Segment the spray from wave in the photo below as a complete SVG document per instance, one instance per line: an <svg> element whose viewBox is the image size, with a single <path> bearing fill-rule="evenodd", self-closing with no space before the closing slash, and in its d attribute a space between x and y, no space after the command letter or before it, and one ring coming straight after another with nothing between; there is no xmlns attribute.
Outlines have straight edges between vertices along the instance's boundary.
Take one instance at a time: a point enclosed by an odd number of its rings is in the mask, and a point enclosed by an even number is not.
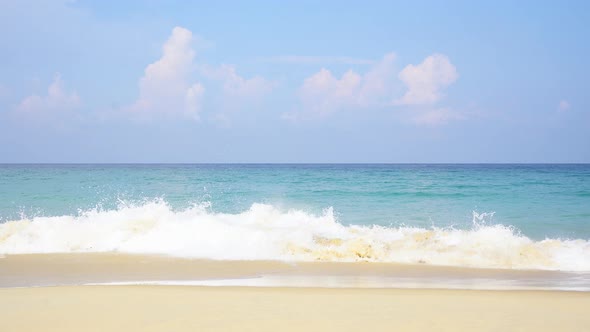
<svg viewBox="0 0 590 332"><path fill-rule="evenodd" d="M429 229L403 226L397 227L343 225L338 223L331 208L327 209L319 216L299 210L284 211L270 205L254 204L246 211L236 214L211 213L205 203L180 211L173 211L165 201L158 200L137 206L121 205L118 209L104 211L96 209L83 212L76 216L43 217L25 218L0 224L0 254L94 252L119 252L145 254L162 254L175 256L227 260L261 260L361 262L386 262L488 268L529 269L577 271L590 271L590 242L585 240L546 239L542 241L534 241L518 233L511 227L500 225L487 225L484 221L489 215L474 213L473 227L468 230L433 227Z"/></svg>

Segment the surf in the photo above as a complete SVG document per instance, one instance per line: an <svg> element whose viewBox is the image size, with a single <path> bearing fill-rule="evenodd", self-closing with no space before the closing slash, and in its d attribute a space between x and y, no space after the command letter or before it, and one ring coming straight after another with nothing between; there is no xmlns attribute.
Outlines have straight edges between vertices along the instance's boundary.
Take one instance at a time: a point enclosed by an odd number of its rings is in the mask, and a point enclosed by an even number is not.
<svg viewBox="0 0 590 332"><path fill-rule="evenodd" d="M590 241L583 239L547 239L535 241L522 234L514 227L486 222L486 214L473 213L473 225L467 229L448 227L433 227L345 225L339 222L332 208L328 208L318 215L298 209L282 209L272 205L255 203L248 209L236 214L211 212L209 203L195 204L187 209L175 210L163 199L135 205L121 203L117 208L106 210L98 208L82 211L76 215L23 217L0 224L0 255L42 253L116 252L136 254L151 254L215 260L259 260L345 262L376 262L486 268L577 271L590 272Z"/></svg>

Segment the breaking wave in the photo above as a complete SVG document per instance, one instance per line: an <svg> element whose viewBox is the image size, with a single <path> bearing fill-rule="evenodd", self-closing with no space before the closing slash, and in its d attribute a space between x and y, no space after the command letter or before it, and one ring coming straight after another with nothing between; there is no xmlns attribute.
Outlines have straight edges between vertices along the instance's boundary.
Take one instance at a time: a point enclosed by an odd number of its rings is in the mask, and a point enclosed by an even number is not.
<svg viewBox="0 0 590 332"><path fill-rule="evenodd" d="M405 226L394 227L345 225L338 223L331 208L319 216L299 210L282 210L270 205L254 204L246 211L237 214L211 213L207 204L196 205L185 210L175 211L164 201L158 200L135 206L123 205L113 210L94 209L72 216L22 218L0 224L0 254L95 252L118 252L144 254L160 254L185 257L226 260L259 260L414 263L436 265L487 268L528 269L576 271L590 271L590 242L582 239L572 240L550 239L535 241L520 234L511 227L502 225L489 225L481 221L485 215L474 214L473 228L467 230L433 227L429 229Z"/></svg>

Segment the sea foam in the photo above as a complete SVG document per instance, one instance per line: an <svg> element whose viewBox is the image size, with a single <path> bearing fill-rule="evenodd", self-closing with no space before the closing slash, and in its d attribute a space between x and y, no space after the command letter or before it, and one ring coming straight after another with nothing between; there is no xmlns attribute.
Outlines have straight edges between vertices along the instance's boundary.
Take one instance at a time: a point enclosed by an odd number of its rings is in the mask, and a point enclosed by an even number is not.
<svg viewBox="0 0 590 332"><path fill-rule="evenodd" d="M135 206L123 205L116 209L106 211L97 209L82 212L76 216L37 217L11 221L0 224L0 254L95 252L118 252L144 254L160 254L184 257L225 260L260 260L358 262L385 262L487 268L528 269L578 271L590 271L590 242L582 239L572 240L550 239L534 241L505 225L488 225L481 222L482 216L474 213L474 223L472 229L398 227L343 225L338 222L331 208L318 215L299 210L283 210L267 204L254 204L247 210L238 214L212 213L206 203L176 212L163 199Z"/></svg>

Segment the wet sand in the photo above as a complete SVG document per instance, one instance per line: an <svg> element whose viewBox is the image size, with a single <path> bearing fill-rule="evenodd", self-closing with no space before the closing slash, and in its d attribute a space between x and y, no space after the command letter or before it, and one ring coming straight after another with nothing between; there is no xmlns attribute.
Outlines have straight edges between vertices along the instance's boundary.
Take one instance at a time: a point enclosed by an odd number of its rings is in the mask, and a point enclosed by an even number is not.
<svg viewBox="0 0 590 332"><path fill-rule="evenodd" d="M465 289L522 289L535 290L556 289L565 290L590 288L590 274L570 273L551 271L534 271L477 269L433 266L359 262L355 263L306 262L290 263L275 261L223 261L188 259L164 256L136 255L113 253L77 253L73 254L40 254L8 255L0 259L0 287L54 286L105 283L134 283L139 282L237 286L314 287L373 288L442 288Z"/></svg>

